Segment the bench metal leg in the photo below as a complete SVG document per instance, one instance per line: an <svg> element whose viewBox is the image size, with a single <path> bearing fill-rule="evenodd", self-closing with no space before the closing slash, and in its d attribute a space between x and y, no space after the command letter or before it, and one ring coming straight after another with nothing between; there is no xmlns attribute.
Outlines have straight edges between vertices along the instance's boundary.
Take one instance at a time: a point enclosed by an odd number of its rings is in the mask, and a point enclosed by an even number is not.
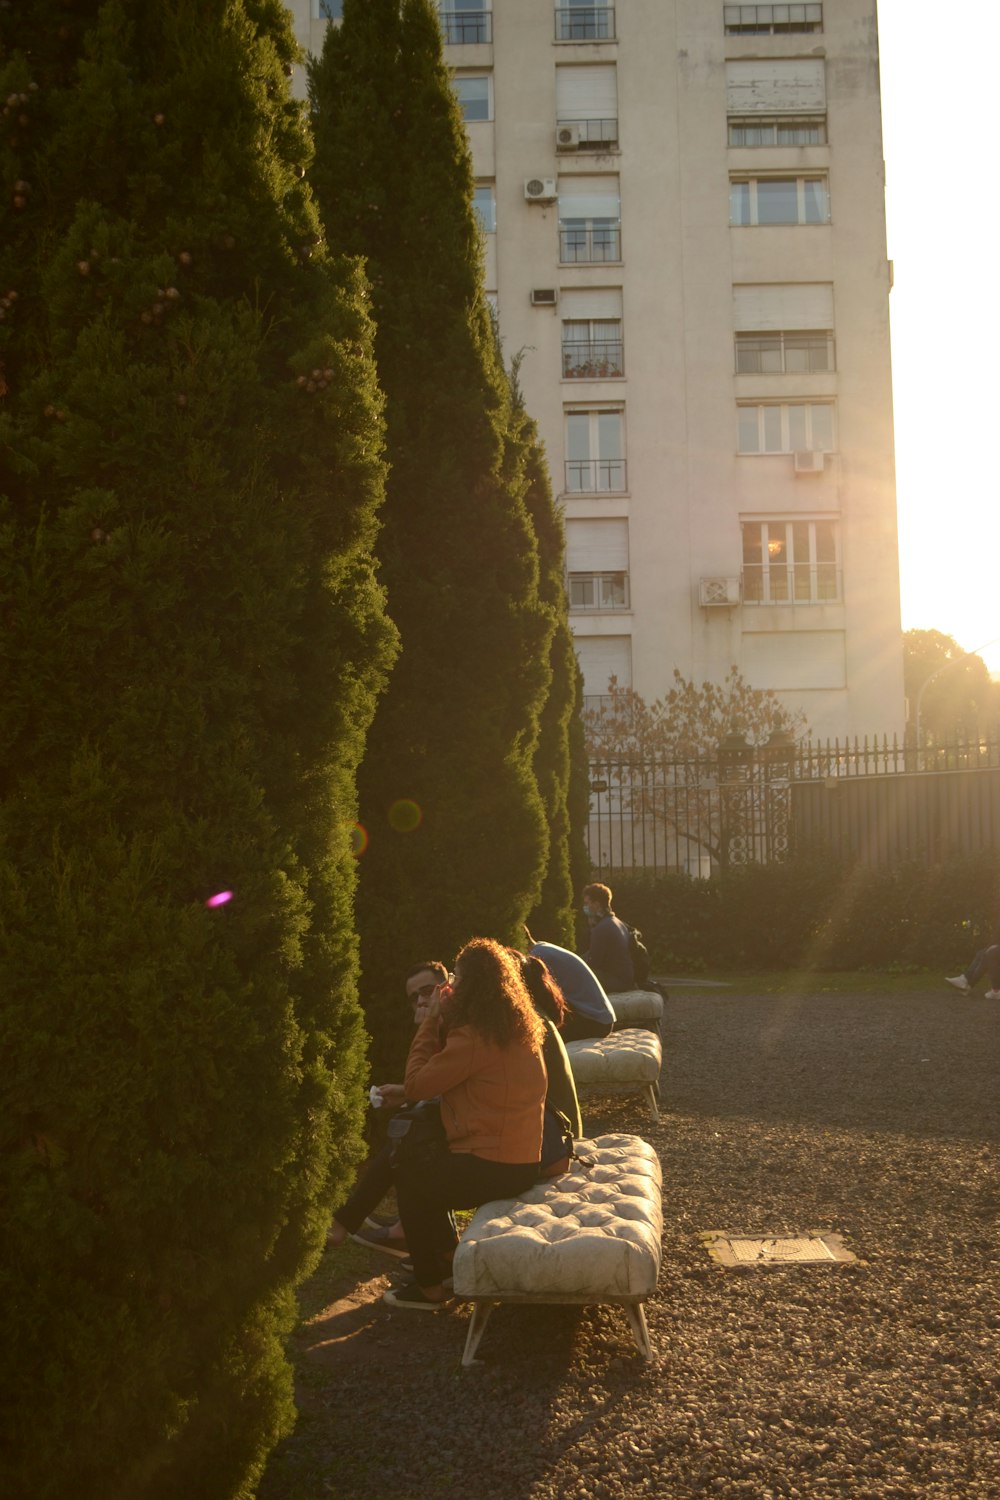
<svg viewBox="0 0 1000 1500"><path fill-rule="evenodd" d="M634 1339L644 1359L648 1362L652 1361L653 1355L652 1347L644 1310L643 1303L625 1303L624 1309L633 1333Z"/></svg>
<svg viewBox="0 0 1000 1500"><path fill-rule="evenodd" d="M648 1097L648 1103L651 1116L654 1120L659 1120L658 1097L658 1089L656 1084L651 1083L644 1086Z"/></svg>
<svg viewBox="0 0 1000 1500"><path fill-rule="evenodd" d="M474 1363L474 1356L493 1310L497 1303L475 1301L473 1305L473 1310L469 1325L465 1347L462 1359L462 1366L468 1366Z"/></svg>

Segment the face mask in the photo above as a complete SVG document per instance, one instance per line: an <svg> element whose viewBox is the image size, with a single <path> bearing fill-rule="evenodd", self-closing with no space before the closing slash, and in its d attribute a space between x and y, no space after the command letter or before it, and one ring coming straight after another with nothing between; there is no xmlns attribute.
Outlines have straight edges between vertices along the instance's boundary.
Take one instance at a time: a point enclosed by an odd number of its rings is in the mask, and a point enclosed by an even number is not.
<svg viewBox="0 0 1000 1500"><path fill-rule="evenodd" d="M582 911L585 916L589 916L593 914L592 909L589 905L585 904L582 907Z"/></svg>

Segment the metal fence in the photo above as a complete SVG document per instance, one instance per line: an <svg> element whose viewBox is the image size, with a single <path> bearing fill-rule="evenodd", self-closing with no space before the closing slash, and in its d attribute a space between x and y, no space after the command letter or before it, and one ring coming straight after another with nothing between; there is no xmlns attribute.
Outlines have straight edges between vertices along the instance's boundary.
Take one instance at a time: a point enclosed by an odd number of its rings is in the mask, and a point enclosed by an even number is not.
<svg viewBox="0 0 1000 1500"><path fill-rule="evenodd" d="M592 864L599 875L640 868L658 872L681 872L706 878L733 866L774 862L810 852L868 866L887 866L909 860L939 861L953 855L1000 847L1000 732L984 737L921 748L904 741L873 738L792 745L779 741L754 749L742 743L723 745L716 757L687 762L658 757L600 757L590 760L591 796L588 843Z"/></svg>

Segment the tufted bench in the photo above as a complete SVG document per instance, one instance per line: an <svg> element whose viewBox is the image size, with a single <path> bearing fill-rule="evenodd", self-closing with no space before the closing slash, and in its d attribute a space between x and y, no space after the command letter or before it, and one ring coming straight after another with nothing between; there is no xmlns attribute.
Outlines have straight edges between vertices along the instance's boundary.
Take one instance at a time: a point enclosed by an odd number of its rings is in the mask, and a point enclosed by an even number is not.
<svg viewBox="0 0 1000 1500"><path fill-rule="evenodd" d="M566 1047L577 1089L591 1087L606 1092L613 1092L638 1086L646 1096L652 1117L658 1119L658 1085L662 1064L662 1050L658 1034L642 1029L626 1029L613 1032L605 1037L569 1042Z"/></svg>
<svg viewBox="0 0 1000 1500"><path fill-rule="evenodd" d="M644 1359L653 1359L643 1304L655 1289L660 1265L662 1223L660 1163L651 1145L635 1135L610 1135L576 1143L577 1153L567 1174L539 1183L517 1198L489 1203L479 1208L463 1233L453 1261L454 1296L474 1303L462 1364L470 1365L494 1306L504 1302L622 1305Z"/></svg>
<svg viewBox="0 0 1000 1500"><path fill-rule="evenodd" d="M636 989L630 991L610 993L608 997L615 1014L617 1027L647 1026L658 1033L663 1013L663 999L658 991Z"/></svg>

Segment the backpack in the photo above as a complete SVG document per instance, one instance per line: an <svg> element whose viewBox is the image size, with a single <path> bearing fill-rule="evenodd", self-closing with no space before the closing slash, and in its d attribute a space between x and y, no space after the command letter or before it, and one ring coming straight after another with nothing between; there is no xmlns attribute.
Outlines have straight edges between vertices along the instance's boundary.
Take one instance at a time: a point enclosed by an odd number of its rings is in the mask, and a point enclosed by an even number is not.
<svg viewBox="0 0 1000 1500"><path fill-rule="evenodd" d="M647 988L650 975L651 963L649 952L643 941L641 932L636 928L626 924L629 937L629 949L636 987L640 989Z"/></svg>

